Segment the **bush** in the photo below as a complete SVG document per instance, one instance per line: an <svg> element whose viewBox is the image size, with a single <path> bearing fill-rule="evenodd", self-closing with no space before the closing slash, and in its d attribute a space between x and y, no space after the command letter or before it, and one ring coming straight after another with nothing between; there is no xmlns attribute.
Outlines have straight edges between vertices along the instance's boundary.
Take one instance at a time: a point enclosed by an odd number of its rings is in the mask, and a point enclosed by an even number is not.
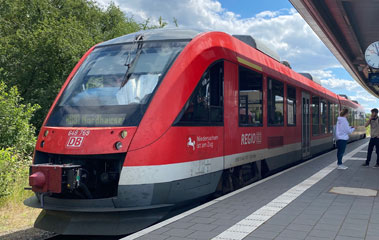
<svg viewBox="0 0 379 240"><path fill-rule="evenodd" d="M28 175L28 166L31 162L31 157L24 157L11 148L5 149L0 149L0 199L11 194L18 188L24 188L23 184Z"/></svg>
<svg viewBox="0 0 379 240"><path fill-rule="evenodd" d="M12 148L23 155L31 155L35 144L35 128L30 123L30 119L32 118L33 114L40 107L37 105L26 104L28 105L21 104L22 99L19 95L17 88L13 87L8 90L4 82L0 82L0 149Z"/></svg>
<svg viewBox="0 0 379 240"><path fill-rule="evenodd" d="M19 95L17 88L15 87L8 89L4 82L0 82L0 199L6 196L20 192L23 188L25 186L28 174L28 167L31 162L31 157L35 143L35 128L31 125L30 120L34 112L40 107L36 105L31 106L30 104L25 105L20 103L22 99Z"/></svg>

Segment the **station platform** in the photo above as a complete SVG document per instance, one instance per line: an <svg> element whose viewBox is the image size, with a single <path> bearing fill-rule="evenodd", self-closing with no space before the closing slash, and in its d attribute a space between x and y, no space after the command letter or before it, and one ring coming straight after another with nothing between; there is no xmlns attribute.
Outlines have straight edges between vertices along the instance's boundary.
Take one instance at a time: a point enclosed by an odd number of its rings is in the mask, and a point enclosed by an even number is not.
<svg viewBox="0 0 379 240"><path fill-rule="evenodd" d="M335 239L340 240L379 240L379 198L376 192L379 188L379 168L372 167L376 162L376 153L372 155L371 167L365 167L361 166L366 157L369 138L348 144L344 158L344 164L350 168L344 170L336 169L336 149L324 154L214 200L128 236L122 239L155 240L209 239L222 240L266 240L270 239L281 240L294 240L298 239L317 240Z"/></svg>

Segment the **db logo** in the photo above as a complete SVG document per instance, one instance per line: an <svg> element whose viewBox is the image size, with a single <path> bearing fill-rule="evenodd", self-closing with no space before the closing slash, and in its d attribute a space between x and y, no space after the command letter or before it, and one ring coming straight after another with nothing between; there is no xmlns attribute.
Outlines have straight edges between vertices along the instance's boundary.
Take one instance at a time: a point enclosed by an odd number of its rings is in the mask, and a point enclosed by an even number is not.
<svg viewBox="0 0 379 240"><path fill-rule="evenodd" d="M80 147L82 145L83 141L83 137L70 137L67 144L67 147Z"/></svg>

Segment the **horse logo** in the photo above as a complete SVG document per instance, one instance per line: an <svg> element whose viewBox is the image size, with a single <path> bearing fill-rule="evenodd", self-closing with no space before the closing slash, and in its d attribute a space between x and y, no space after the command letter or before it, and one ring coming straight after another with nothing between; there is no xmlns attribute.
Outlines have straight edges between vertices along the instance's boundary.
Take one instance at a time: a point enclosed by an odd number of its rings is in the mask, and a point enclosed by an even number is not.
<svg viewBox="0 0 379 240"><path fill-rule="evenodd" d="M195 142L194 140L193 142L191 137L188 138L187 147L188 147L192 146L193 150L194 152L195 150Z"/></svg>

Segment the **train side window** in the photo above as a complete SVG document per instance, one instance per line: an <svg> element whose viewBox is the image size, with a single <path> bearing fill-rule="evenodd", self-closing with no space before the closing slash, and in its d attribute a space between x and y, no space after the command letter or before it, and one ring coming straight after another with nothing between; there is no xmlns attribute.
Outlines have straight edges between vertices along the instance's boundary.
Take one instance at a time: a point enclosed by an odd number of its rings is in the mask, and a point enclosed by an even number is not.
<svg viewBox="0 0 379 240"><path fill-rule="evenodd" d="M263 77L262 74L256 72L241 66L239 66L239 121L240 125L262 126L263 122L263 111L262 107L263 103L262 82Z"/></svg>
<svg viewBox="0 0 379 240"><path fill-rule="evenodd" d="M223 72L224 66L223 62L217 62L207 69L200 80L193 93L178 116L173 125L189 126L193 125L197 126L206 125L204 126L213 125L223 125L223 86L224 74Z"/></svg>
<svg viewBox="0 0 379 240"><path fill-rule="evenodd" d="M284 124L284 85L282 82L269 78L268 79L268 86L267 97L268 103L267 108L268 106L268 125L271 126L283 126Z"/></svg>
<svg viewBox="0 0 379 240"><path fill-rule="evenodd" d="M360 112L360 126L361 126L365 124L365 113L364 112Z"/></svg>
<svg viewBox="0 0 379 240"><path fill-rule="evenodd" d="M317 135L320 133L319 126L320 122L319 111L319 105L320 105L319 101L319 97L315 96L313 96L312 99L311 110L312 108L312 135Z"/></svg>
<svg viewBox="0 0 379 240"><path fill-rule="evenodd" d="M349 113L347 118L348 118L349 125L353 125L353 117L354 113L352 109L353 108L348 107Z"/></svg>
<svg viewBox="0 0 379 240"><path fill-rule="evenodd" d="M296 88L293 87L288 85L287 88L287 122L288 126L295 126L296 124Z"/></svg>
<svg viewBox="0 0 379 240"><path fill-rule="evenodd" d="M340 109L339 111L339 105L338 104L334 104L334 125L336 125L339 114Z"/></svg>
<svg viewBox="0 0 379 240"><path fill-rule="evenodd" d="M332 133L333 127L333 122L332 118L333 120L332 110L333 104L330 103L330 102L326 103L328 104L328 123L327 121L328 131L330 133Z"/></svg>
<svg viewBox="0 0 379 240"><path fill-rule="evenodd" d="M360 125L360 114L359 110L356 110L356 124L355 125L356 127Z"/></svg>
<svg viewBox="0 0 379 240"><path fill-rule="evenodd" d="M358 108L355 112L355 125L352 126L356 126L356 127L360 125L360 117L359 113L360 115Z"/></svg>
<svg viewBox="0 0 379 240"><path fill-rule="evenodd" d="M322 99L320 105L321 127L321 134L323 134L327 133L327 106L325 101L323 100Z"/></svg>

